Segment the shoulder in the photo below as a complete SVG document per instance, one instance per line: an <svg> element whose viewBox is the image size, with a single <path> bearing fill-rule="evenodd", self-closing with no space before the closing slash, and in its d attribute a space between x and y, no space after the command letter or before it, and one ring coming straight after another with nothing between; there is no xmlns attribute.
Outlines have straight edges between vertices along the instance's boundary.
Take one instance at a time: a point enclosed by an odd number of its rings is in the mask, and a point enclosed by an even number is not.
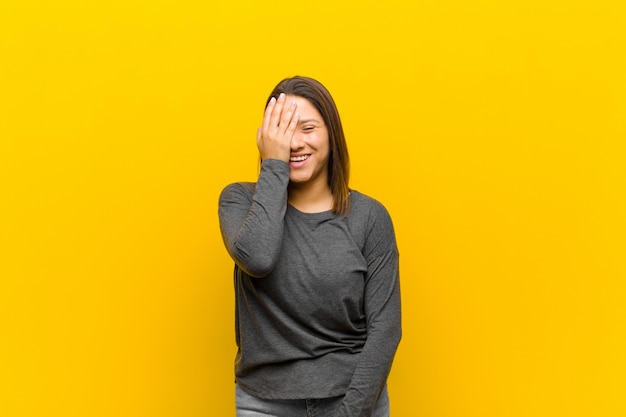
<svg viewBox="0 0 626 417"><path fill-rule="evenodd" d="M220 194L219 200L222 202L232 200L251 199L254 194L256 187L256 183L252 182L235 182L237 183L232 183L223 188Z"/></svg>
<svg viewBox="0 0 626 417"><path fill-rule="evenodd" d="M361 221L366 220L370 223L377 220L386 221L390 221L391 219L388 211L381 202L372 197L355 190L351 190L350 195L350 212L348 216Z"/></svg>
<svg viewBox="0 0 626 417"><path fill-rule="evenodd" d="M377 200L371 197L351 189L350 199L350 211L347 217L347 222L352 234L356 241L360 243L363 252L366 257L376 256L391 250L395 249L395 234L393 224L389 213L383 204Z"/></svg>

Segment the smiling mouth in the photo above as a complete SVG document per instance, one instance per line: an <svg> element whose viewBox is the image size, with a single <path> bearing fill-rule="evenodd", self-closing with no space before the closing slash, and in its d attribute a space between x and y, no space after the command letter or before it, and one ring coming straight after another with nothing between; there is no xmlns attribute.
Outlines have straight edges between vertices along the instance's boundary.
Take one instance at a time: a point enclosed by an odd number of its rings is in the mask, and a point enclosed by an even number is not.
<svg viewBox="0 0 626 417"><path fill-rule="evenodd" d="M301 162L309 158L311 156L309 155L304 155L300 156L294 156L290 157L290 162Z"/></svg>

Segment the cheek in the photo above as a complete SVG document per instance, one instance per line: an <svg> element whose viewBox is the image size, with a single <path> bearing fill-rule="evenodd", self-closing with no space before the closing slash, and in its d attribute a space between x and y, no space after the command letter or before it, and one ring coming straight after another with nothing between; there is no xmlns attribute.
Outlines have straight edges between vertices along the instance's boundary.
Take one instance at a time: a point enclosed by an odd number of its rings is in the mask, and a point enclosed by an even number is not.
<svg viewBox="0 0 626 417"><path fill-rule="evenodd" d="M328 155L330 152L330 145L328 136L325 132L325 134L321 135L319 139L320 146L320 150Z"/></svg>
<svg viewBox="0 0 626 417"><path fill-rule="evenodd" d="M328 144L323 141L320 141L318 145L317 150L320 155L324 160L328 159L330 151Z"/></svg>

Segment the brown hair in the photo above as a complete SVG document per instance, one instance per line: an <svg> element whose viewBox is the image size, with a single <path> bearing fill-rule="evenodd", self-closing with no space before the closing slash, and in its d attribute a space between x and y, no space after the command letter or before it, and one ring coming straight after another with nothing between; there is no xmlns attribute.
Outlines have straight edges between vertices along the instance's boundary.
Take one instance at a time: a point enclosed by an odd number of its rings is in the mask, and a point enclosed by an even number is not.
<svg viewBox="0 0 626 417"><path fill-rule="evenodd" d="M280 93L306 98L320 113L328 130L330 151L328 167L328 181L333 197L332 211L347 216L350 208L349 201L349 158L346 141L338 111L333 99L329 92L320 82L308 77L296 76L283 80L276 86L268 98L266 107L272 97L278 97Z"/></svg>

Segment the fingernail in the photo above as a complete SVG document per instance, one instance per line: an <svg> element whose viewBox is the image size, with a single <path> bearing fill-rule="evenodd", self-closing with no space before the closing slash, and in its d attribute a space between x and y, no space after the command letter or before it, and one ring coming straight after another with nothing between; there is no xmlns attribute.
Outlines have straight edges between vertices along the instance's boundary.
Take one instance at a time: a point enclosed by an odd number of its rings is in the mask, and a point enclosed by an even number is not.
<svg viewBox="0 0 626 417"><path fill-rule="evenodd" d="M284 93L280 93L279 98L279 99L283 99L285 96L285 94Z"/></svg>
<svg viewBox="0 0 626 417"><path fill-rule="evenodd" d="M292 108L296 106L296 102L294 100L293 102L292 100L291 105Z"/></svg>
<svg viewBox="0 0 626 417"><path fill-rule="evenodd" d="M276 98L275 97L271 97L270 102L270 103L274 103L276 100Z"/></svg>

